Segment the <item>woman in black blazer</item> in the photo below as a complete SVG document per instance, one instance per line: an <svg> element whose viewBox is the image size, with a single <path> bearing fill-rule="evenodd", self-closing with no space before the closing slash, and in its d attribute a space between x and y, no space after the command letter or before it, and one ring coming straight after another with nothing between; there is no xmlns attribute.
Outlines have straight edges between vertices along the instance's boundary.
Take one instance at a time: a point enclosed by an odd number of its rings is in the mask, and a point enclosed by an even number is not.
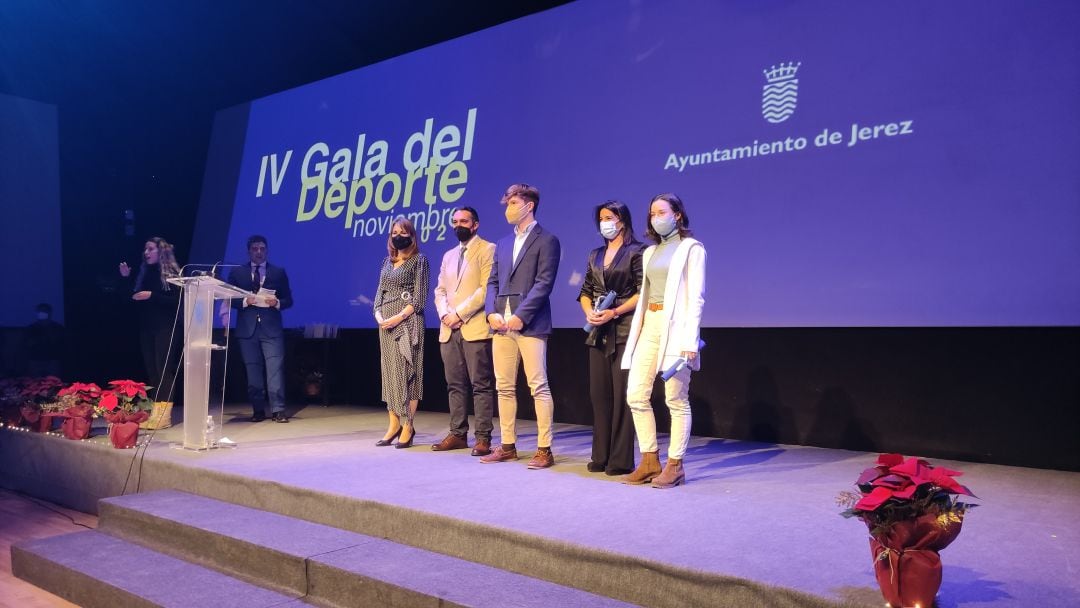
<svg viewBox="0 0 1080 608"><path fill-rule="evenodd" d="M596 206L594 220L606 244L590 252L585 280L579 295L579 300L588 323L594 326L585 342L589 349L590 396L593 410L593 435L592 458L587 467L590 472L604 472L608 475L625 475L634 469L634 429L631 414L626 402L627 373L620 365L642 281L642 251L645 245L635 238L629 209L621 202L612 200ZM609 291L615 291L615 299L604 311L595 311Z"/></svg>

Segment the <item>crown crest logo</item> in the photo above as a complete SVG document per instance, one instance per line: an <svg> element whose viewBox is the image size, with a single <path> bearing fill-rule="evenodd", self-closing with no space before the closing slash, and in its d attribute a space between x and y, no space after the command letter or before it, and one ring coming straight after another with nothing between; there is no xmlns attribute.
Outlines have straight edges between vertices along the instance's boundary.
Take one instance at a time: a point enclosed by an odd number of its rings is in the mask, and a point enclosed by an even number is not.
<svg viewBox="0 0 1080 608"><path fill-rule="evenodd" d="M795 76L802 62L789 62L775 65L763 71L767 81L762 90L762 109L763 117L770 123L780 123L785 121L795 112L797 101L799 80Z"/></svg>
<svg viewBox="0 0 1080 608"><path fill-rule="evenodd" d="M797 63L789 61L786 65L782 63L778 66L772 66L767 70L762 70L766 78L769 83L781 82L793 78L801 65L801 62Z"/></svg>

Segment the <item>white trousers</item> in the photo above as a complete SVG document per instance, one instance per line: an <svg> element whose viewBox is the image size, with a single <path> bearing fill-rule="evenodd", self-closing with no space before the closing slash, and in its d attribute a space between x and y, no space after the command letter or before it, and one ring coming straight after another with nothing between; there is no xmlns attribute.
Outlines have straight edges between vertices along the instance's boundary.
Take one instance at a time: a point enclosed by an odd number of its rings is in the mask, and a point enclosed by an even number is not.
<svg viewBox="0 0 1080 608"><path fill-rule="evenodd" d="M657 374L663 370L658 369L663 357L659 351L661 339L667 330L664 314L660 311L645 311L643 326L632 357L627 390L627 401L632 413L634 425L640 450L644 453L658 451L655 417L651 403L652 390ZM684 457L689 440L692 421L690 404L688 398L691 373L690 366L686 366L664 383L666 404L670 412L671 428L668 457L678 459Z"/></svg>

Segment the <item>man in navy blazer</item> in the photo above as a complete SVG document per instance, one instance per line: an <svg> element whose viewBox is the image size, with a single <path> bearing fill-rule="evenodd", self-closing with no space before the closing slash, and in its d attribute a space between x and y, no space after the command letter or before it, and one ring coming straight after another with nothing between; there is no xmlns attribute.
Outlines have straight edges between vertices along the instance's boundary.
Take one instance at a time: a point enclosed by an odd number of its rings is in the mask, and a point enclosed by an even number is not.
<svg viewBox="0 0 1080 608"><path fill-rule="evenodd" d="M537 451L527 465L531 470L553 466L552 440L553 402L548 384L546 365L546 348L552 325L549 297L553 288L561 255L559 240L536 223L535 216L540 200L538 188L524 184L515 184L508 189L502 198L507 222L514 226L514 232L497 243L486 295L486 310L489 324L493 332L492 350L501 432L501 445L480 460L483 464L517 460L515 422L517 410L516 383L519 363L523 363L527 381L534 400L538 430Z"/></svg>
<svg viewBox="0 0 1080 608"><path fill-rule="evenodd" d="M240 341L241 351L247 372L248 396L253 408L252 422L264 421L267 402L271 407L274 422L289 422L285 410L284 361L285 347L282 311L292 306L293 300L285 268L267 263L267 239L255 234L249 238L247 244L250 263L231 269L227 282L256 294L256 296L232 300L232 306L238 310L236 328L233 333ZM224 323L227 309L221 311Z"/></svg>

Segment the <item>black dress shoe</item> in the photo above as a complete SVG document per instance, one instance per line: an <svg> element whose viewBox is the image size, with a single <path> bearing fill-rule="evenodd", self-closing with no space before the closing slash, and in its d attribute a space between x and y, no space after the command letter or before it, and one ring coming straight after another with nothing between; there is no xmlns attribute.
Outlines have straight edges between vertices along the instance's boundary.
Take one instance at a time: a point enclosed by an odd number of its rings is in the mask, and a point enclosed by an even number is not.
<svg viewBox="0 0 1080 608"><path fill-rule="evenodd" d="M277 423L288 423L289 419L284 412L276 412L272 414L272 420Z"/></svg>
<svg viewBox="0 0 1080 608"><path fill-rule="evenodd" d="M403 449L412 447L416 434L415 429L414 429L408 440L403 442L399 440L397 444L395 444L395 449Z"/></svg>
<svg viewBox="0 0 1080 608"><path fill-rule="evenodd" d="M392 445L394 439L398 438L403 430L401 426L397 431L387 439L381 439L374 444L379 447L384 447Z"/></svg>
<svg viewBox="0 0 1080 608"><path fill-rule="evenodd" d="M266 418L265 414L256 414L251 417L251 422L260 422L265 420Z"/></svg>
<svg viewBox="0 0 1080 608"><path fill-rule="evenodd" d="M607 468L604 472L606 475L611 476L627 475L633 472L633 469L615 468Z"/></svg>
<svg viewBox="0 0 1080 608"><path fill-rule="evenodd" d="M605 465L590 461L587 465L587 471L595 473L604 472L605 469Z"/></svg>

